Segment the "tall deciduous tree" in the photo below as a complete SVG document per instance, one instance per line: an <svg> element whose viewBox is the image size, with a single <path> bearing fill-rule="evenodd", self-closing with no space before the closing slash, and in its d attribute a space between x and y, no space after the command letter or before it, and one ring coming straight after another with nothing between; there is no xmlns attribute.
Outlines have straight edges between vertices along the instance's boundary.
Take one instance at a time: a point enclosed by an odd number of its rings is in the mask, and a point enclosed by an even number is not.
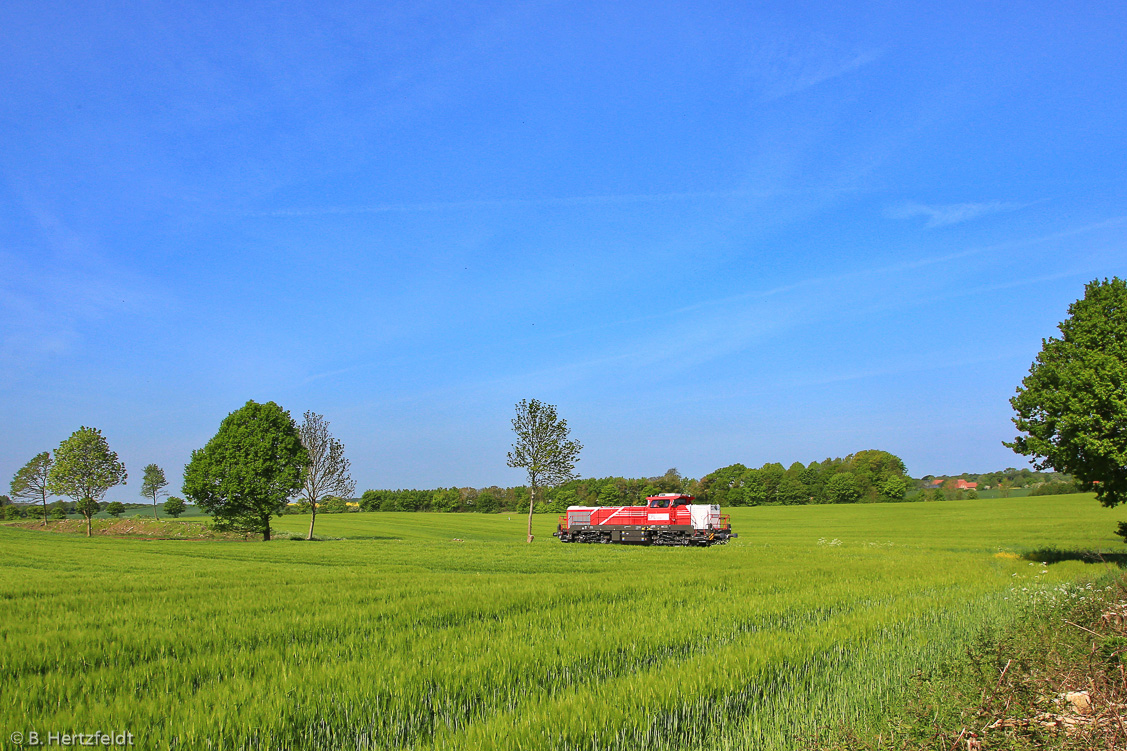
<svg viewBox="0 0 1127 751"><path fill-rule="evenodd" d="M83 513L87 521L87 536L91 536L91 518L100 508L99 503L109 489L125 482L127 474L124 464L118 460L117 454L109 449L108 443L99 430L83 426L60 444L55 453L55 461L49 472L48 490L54 494L67 496L75 500L77 510Z"/></svg>
<svg viewBox="0 0 1127 751"><path fill-rule="evenodd" d="M51 494L48 488L49 476L53 461L49 452L42 452L34 457L18 470L11 482L10 491L12 497L42 504L44 526L48 525L47 497Z"/></svg>
<svg viewBox="0 0 1127 751"><path fill-rule="evenodd" d="M243 407L231 413L223 420L217 433L205 447L194 451L184 473L183 493L206 513L212 514L218 528L261 533L267 542L270 538L270 517L282 514L289 498L301 488L303 475L309 459L296 425L289 413L273 402L260 404L251 400Z"/></svg>
<svg viewBox="0 0 1127 751"><path fill-rule="evenodd" d="M299 431L302 443L309 456L309 463L304 476L303 494L311 509L312 517L307 539L312 540L319 501L328 497L351 498L355 490L355 483L350 476L350 461L345 457L343 444L328 431L328 423L323 416L306 410Z"/></svg>
<svg viewBox="0 0 1127 751"><path fill-rule="evenodd" d="M153 505L154 517L159 521L159 516L157 512L157 502L163 488L169 485L163 469L154 463L151 463L144 468L144 473L141 490L141 495L152 500Z"/></svg>
<svg viewBox="0 0 1127 751"><path fill-rule="evenodd" d="M1069 306L1067 318L1058 325L1062 337L1043 340L1042 349L1010 403L1017 414L1012 420L1019 431L1024 433L1005 445L1031 458L1039 471L1049 468L1072 475L1081 490L1095 491L1098 500L1109 508L1127 500L1127 282L1118 278L1087 283L1084 297Z"/></svg>
<svg viewBox="0 0 1127 751"><path fill-rule="evenodd" d="M583 446L577 441L570 438L566 420L558 418L556 406L534 400L523 400L516 405L516 415L511 422L517 438L506 458L509 467L526 469L530 491L527 542L533 542L532 524L537 488L557 485L575 479L574 465Z"/></svg>

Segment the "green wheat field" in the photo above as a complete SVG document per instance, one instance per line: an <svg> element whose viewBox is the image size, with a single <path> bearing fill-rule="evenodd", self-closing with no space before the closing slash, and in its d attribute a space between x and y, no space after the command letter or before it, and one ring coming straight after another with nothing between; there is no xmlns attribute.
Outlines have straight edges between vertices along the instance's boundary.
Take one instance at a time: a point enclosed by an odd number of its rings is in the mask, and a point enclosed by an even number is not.
<svg viewBox="0 0 1127 751"><path fill-rule="evenodd" d="M100 538L0 527L0 746L8 747L12 732L130 731L140 748L229 749L784 749L808 747L811 737L845 727L876 730L901 700L908 681L954 658L983 628L1003 627L1051 597L1104 576L1111 564L1079 560L1079 550L1125 555L1127 548L1112 532L1127 509L1103 509L1088 495L931 503L731 509L738 541L710 549L561 544L551 537L556 515L537 516L537 541L523 543L525 518L517 515L371 513L318 516L316 542L285 540L308 529L309 517L282 516L273 543Z"/></svg>

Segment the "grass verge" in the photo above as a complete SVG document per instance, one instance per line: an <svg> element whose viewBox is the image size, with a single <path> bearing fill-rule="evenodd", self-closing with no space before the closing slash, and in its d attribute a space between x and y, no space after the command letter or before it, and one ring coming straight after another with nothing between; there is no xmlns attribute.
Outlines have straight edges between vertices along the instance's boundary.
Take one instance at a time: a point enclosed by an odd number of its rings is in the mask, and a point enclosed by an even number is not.
<svg viewBox="0 0 1127 751"><path fill-rule="evenodd" d="M866 737L844 729L811 744L826 751L857 749L889 751L967 751L1047 749L1127 749L1127 622L1127 576L1119 572L1082 584L1067 584L1034 593L1028 600L1028 612L1018 623L1002 631L984 629L958 660L917 675L901 714L891 717L878 734Z"/></svg>

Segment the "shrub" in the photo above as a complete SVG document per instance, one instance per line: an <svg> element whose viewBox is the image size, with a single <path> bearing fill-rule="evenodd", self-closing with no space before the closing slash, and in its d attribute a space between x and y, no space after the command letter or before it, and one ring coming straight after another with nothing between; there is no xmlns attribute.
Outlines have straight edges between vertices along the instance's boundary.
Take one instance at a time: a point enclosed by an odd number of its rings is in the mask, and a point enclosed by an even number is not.
<svg viewBox="0 0 1127 751"><path fill-rule="evenodd" d="M163 505L164 510L167 515L176 519L186 511L186 505L183 499L176 497L169 497Z"/></svg>

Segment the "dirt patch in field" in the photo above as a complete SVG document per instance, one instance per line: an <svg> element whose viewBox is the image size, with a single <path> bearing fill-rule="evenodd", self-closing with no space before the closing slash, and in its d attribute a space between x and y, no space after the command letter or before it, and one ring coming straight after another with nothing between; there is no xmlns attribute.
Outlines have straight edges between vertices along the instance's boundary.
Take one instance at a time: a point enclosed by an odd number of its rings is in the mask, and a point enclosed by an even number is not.
<svg viewBox="0 0 1127 751"><path fill-rule="evenodd" d="M245 535L219 532L199 522L160 521L135 518L125 519L96 519L92 521L91 532L95 536L159 540L211 540L242 541L247 539ZM86 521L81 519L69 519L57 521L52 521L44 528L42 521L12 523L7 526L34 531L86 535Z"/></svg>

